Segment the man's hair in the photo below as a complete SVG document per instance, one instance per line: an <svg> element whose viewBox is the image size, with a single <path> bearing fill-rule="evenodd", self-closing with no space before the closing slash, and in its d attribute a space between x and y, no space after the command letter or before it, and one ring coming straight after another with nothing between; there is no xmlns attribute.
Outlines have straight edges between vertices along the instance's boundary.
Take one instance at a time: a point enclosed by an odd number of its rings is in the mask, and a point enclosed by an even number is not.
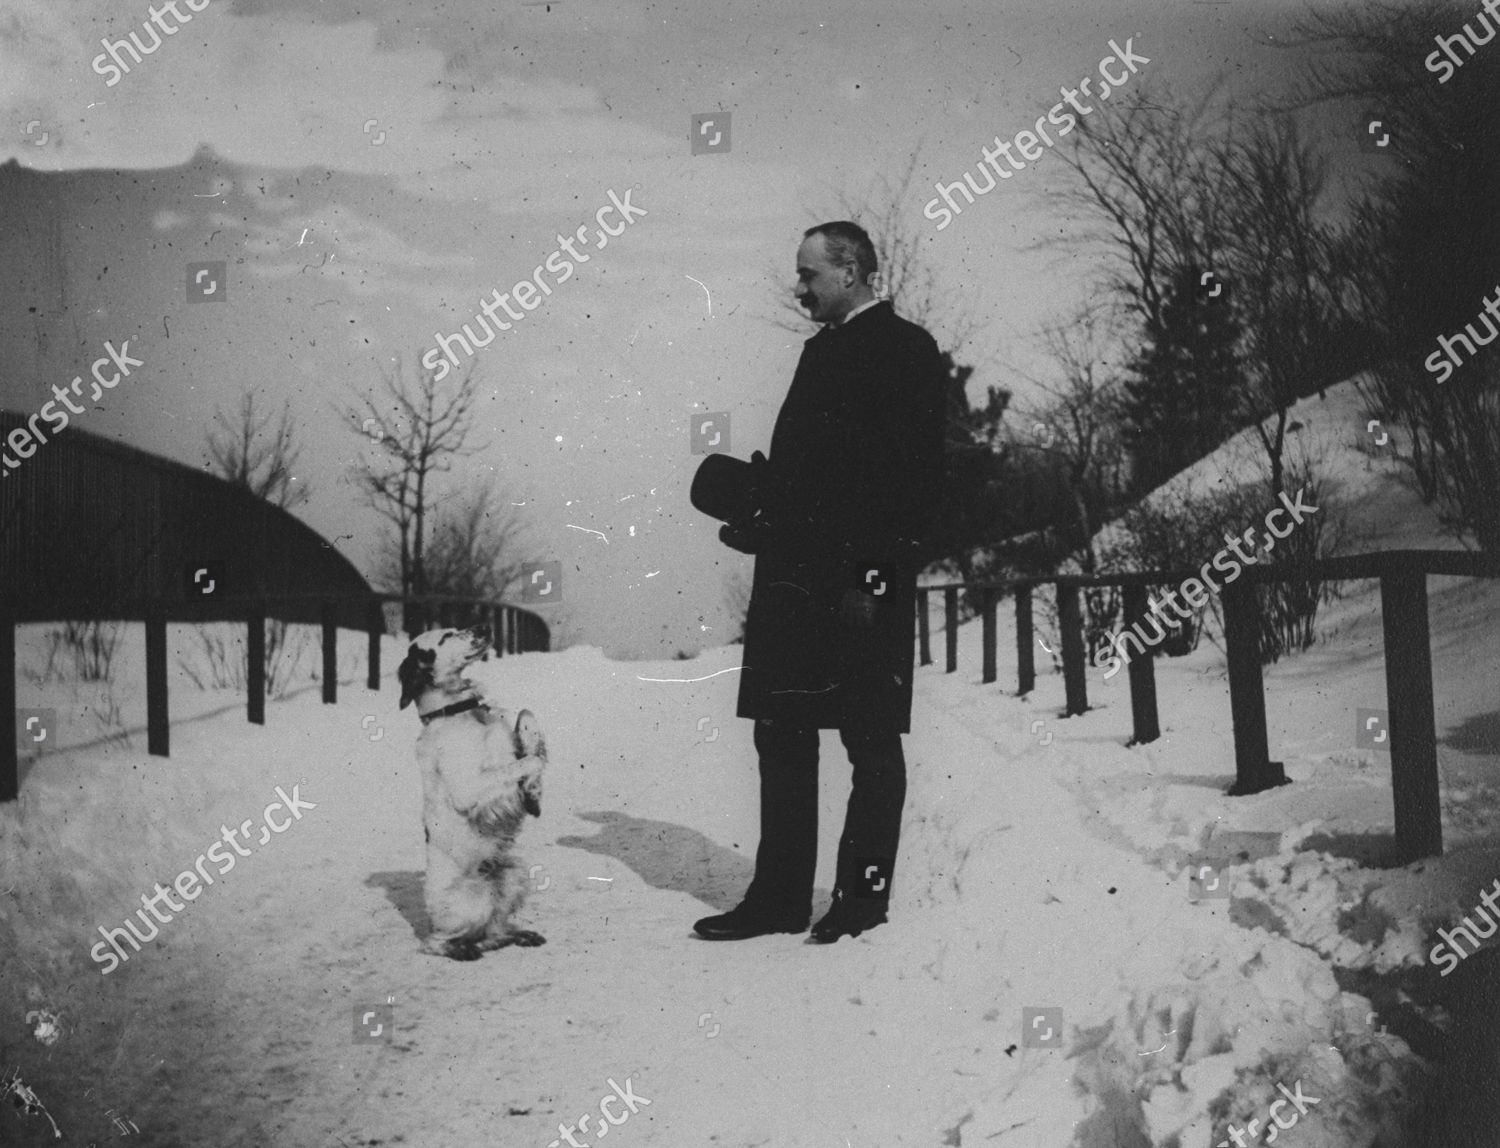
<svg viewBox="0 0 1500 1148"><path fill-rule="evenodd" d="M804 234L804 238L823 235L828 259L837 267L854 269L859 283L868 284L869 276L877 270L878 262L873 244L867 232L857 224L850 221L834 221L821 224L808 229Z"/></svg>

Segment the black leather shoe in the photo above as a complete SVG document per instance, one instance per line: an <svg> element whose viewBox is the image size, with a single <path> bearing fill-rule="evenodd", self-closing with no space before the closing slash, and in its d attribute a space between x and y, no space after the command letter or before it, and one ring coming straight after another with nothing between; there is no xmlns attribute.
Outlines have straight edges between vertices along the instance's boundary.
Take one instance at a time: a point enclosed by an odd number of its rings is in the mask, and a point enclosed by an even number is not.
<svg viewBox="0 0 1500 1148"><path fill-rule="evenodd" d="M819 944L835 943L842 936L858 937L862 932L888 922L886 901L851 899L836 891L834 903L829 912L812 927L810 941Z"/></svg>
<svg viewBox="0 0 1500 1148"><path fill-rule="evenodd" d="M730 912L701 919L695 923L694 930L700 937L710 940L740 940L773 933L799 933L808 928L809 915L798 916L746 907L743 903Z"/></svg>

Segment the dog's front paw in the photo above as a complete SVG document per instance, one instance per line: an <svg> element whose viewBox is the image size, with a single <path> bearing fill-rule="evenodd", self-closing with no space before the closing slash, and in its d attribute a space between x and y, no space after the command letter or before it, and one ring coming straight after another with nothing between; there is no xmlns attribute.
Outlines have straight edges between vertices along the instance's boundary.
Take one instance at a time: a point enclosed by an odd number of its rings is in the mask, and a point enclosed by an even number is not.
<svg viewBox="0 0 1500 1148"><path fill-rule="evenodd" d="M546 943L543 936L533 931L527 930L515 930L509 936L510 943L525 947L535 947Z"/></svg>
<svg viewBox="0 0 1500 1148"><path fill-rule="evenodd" d="M546 757L545 741L539 723L530 710L522 709L518 715L513 734L513 739L516 757Z"/></svg>

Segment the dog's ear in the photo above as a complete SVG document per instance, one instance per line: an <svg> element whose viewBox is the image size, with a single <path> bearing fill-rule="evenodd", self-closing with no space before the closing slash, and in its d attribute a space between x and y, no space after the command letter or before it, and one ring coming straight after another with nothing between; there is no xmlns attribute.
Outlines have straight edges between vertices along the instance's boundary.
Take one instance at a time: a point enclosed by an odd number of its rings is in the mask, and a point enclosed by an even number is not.
<svg viewBox="0 0 1500 1148"><path fill-rule="evenodd" d="M436 656L434 651L420 648L414 642L409 648L408 654L398 668L398 679L403 687L398 709L403 709L412 703L421 692L432 683L432 671Z"/></svg>

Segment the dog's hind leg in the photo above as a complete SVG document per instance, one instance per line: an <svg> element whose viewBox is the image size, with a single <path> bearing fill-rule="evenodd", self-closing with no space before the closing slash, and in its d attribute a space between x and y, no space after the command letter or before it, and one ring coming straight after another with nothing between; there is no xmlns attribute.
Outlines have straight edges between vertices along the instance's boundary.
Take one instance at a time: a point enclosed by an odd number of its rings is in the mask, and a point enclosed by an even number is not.
<svg viewBox="0 0 1500 1148"><path fill-rule="evenodd" d="M493 912L483 938L478 944L481 949L487 951L513 945L532 947L545 943L545 938L535 932L514 927L510 919L525 901L525 888L518 875L518 866L509 866L494 872L490 879Z"/></svg>
<svg viewBox="0 0 1500 1148"><path fill-rule="evenodd" d="M426 881L424 890L426 906L432 930L420 945L423 952L463 961L478 959L483 951L479 944L486 923L491 917L491 902L488 882L465 876L449 856L429 843Z"/></svg>
<svg viewBox="0 0 1500 1148"><path fill-rule="evenodd" d="M430 935L423 940L420 947L423 952L459 961L470 961L480 959L487 946L480 942L464 938L441 939Z"/></svg>

